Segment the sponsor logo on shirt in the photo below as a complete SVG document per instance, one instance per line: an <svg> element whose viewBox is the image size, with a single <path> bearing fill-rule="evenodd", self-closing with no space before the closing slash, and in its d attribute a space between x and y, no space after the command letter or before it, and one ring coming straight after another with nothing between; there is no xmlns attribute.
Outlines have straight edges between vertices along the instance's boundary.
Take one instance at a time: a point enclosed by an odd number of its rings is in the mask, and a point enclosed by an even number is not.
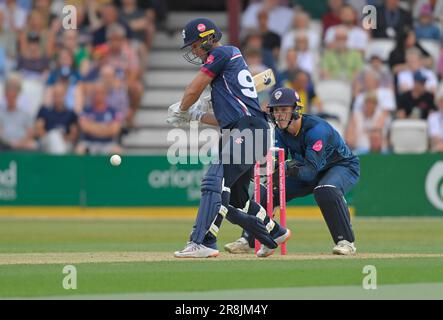
<svg viewBox="0 0 443 320"><path fill-rule="evenodd" d="M205 64L211 64L214 60L215 59L213 55L209 55L206 60Z"/></svg>
<svg viewBox="0 0 443 320"><path fill-rule="evenodd" d="M318 152L322 150L323 145L321 140L317 140L319 141L316 141L312 148L313 150Z"/></svg>

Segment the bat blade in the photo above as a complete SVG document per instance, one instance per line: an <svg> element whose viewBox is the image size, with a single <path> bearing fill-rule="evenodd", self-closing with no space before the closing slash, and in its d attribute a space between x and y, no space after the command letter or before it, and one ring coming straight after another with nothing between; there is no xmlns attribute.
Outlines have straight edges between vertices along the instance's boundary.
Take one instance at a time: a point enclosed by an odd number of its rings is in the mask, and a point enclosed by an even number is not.
<svg viewBox="0 0 443 320"><path fill-rule="evenodd" d="M254 76L253 75L253 79L257 92L261 92L274 86L276 82L274 74L271 68L266 70Z"/></svg>

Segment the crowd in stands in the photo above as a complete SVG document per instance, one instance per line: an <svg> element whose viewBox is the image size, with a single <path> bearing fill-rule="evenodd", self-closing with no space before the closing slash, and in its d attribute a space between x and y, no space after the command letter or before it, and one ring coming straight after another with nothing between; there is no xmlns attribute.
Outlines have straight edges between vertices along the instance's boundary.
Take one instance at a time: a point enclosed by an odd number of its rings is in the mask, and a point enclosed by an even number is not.
<svg viewBox="0 0 443 320"><path fill-rule="evenodd" d="M334 123L353 150L359 154L371 152L387 153L391 150L389 137L393 121L400 119L420 119L426 121L431 151L443 152L443 0L320 0L328 6L320 18L313 19L305 1L289 0L250 0L241 17L241 49L253 75L271 67L277 75L278 85L296 89L299 93L306 112L316 114ZM73 152L80 154L118 153L122 150L119 141L122 133L134 127L134 116L140 106L143 91L142 74L148 66L152 42L164 11L161 0L0 0L0 83L3 90L0 94L0 150L38 150L59 154ZM72 4L76 7L77 30L62 28L62 5ZM364 24L363 6L376 5L376 28L372 29ZM329 98L325 89L328 83L339 83ZM263 108L267 102L269 93L259 95ZM376 43L385 44L377 48Z"/></svg>
<svg viewBox="0 0 443 320"><path fill-rule="evenodd" d="M121 149L119 142L122 133L134 127L134 116L140 106L143 91L142 78L143 71L146 67L152 42L163 11L162 0L118 0L0 0L0 90L0 150L14 150L43 151L56 154L72 153L83 154L100 154L119 153ZM76 22L76 28L66 28L63 23L66 16L62 8L72 4L75 8L75 19L69 19L68 23Z"/></svg>
<svg viewBox="0 0 443 320"><path fill-rule="evenodd" d="M318 20L312 19L308 8L304 8L305 1L262 0L251 2L247 7L242 17L242 49L253 73L271 67L278 75L279 85L291 87L299 92L306 112L316 114L336 125L340 113L333 110L340 106L332 102L339 99L346 110L340 128L343 136L356 153L361 154L370 152L387 153L392 149L389 138L392 122L398 119L420 119L426 121L431 151L443 151L443 0L412 0L408 1L392 0L377 1L365 0L327 0L328 8ZM363 9L366 4L376 6L376 28L365 27L365 14ZM326 83L343 82L350 88L350 100L342 99L349 92L338 85L332 95L320 93ZM262 96L263 109L267 103L266 97ZM386 44L377 48L376 43Z"/></svg>

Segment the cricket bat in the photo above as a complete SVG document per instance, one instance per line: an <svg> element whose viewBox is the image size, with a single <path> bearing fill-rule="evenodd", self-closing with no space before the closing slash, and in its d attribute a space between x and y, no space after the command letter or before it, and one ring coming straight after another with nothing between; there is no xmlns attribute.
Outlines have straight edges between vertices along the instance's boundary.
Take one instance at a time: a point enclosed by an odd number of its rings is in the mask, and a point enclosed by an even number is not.
<svg viewBox="0 0 443 320"><path fill-rule="evenodd" d="M253 75L253 79L256 89L257 92L261 92L274 86L276 82L274 73L273 73L272 69L268 69L254 76Z"/></svg>

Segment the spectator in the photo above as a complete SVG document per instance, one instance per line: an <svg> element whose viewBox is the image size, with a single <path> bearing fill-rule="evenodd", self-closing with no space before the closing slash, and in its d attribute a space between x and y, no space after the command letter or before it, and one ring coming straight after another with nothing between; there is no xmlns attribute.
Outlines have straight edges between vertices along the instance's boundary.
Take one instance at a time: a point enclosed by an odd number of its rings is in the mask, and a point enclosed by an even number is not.
<svg viewBox="0 0 443 320"><path fill-rule="evenodd" d="M280 52L281 42L281 37L276 33L268 29L268 25L269 15L267 11L262 10L258 14L259 28L263 40L262 49L270 52L274 60L278 62Z"/></svg>
<svg viewBox="0 0 443 320"><path fill-rule="evenodd" d="M341 26L345 27L347 29L348 33L347 47L350 49L360 50L358 51L364 52L368 45L369 38L368 37L368 33L360 27L356 25L357 19L356 13L353 8L349 5L343 5L340 10L340 18L341 24L339 25L330 27L326 32L325 37L325 43L327 47L332 47L335 37L335 32L338 27Z"/></svg>
<svg viewBox="0 0 443 320"><path fill-rule="evenodd" d="M300 69L298 65L298 53L296 49L295 48L291 48L287 50L285 63L286 69L279 74L279 83L283 83L289 79L289 74L296 71Z"/></svg>
<svg viewBox="0 0 443 320"><path fill-rule="evenodd" d="M427 3L422 5L419 17L418 22L415 27L415 31L416 35L419 40L423 39L427 39L431 40L440 41L440 30L437 25L433 23L432 8L430 4Z"/></svg>
<svg viewBox="0 0 443 320"><path fill-rule="evenodd" d="M398 110L396 116L400 119L410 118L415 119L421 119L426 120L428 116L432 111L436 109L434 102L434 94L433 94L425 89L425 84L427 80L425 76L419 71L414 73L414 84L412 90L406 92L399 96L399 101Z"/></svg>
<svg viewBox="0 0 443 320"><path fill-rule="evenodd" d="M343 0L328 0L328 8L329 6L328 12L324 14L322 18L323 32L323 36L325 35L328 29L328 28L333 26L338 25L341 23L340 14L340 10L343 5Z"/></svg>
<svg viewBox="0 0 443 320"><path fill-rule="evenodd" d="M53 99L54 105L49 107L42 107L37 115L36 128L36 135L40 140L41 149L46 152L53 154L65 154L72 151L78 137L77 116L73 111L67 109L65 105L65 97L67 89L66 85L60 82L54 85L53 94Z"/></svg>
<svg viewBox="0 0 443 320"><path fill-rule="evenodd" d="M5 20L4 12L0 10L0 54L3 59L2 63L0 65L0 78L2 78L2 74L5 74L14 68L16 63L17 51L17 32L4 28L4 18Z"/></svg>
<svg viewBox="0 0 443 320"><path fill-rule="evenodd" d="M300 69L304 70L305 72L309 73L310 76L314 75L316 66L315 59L316 59L314 51L309 50L309 40L306 34L300 33L296 35L295 45L295 49L297 52L297 63Z"/></svg>
<svg viewBox="0 0 443 320"><path fill-rule="evenodd" d="M16 33L24 29L27 19L27 14L26 10L16 4L16 0L6 0L2 3L0 3L0 10L3 14L3 20L2 22L3 26L3 30L7 31L11 31Z"/></svg>
<svg viewBox="0 0 443 320"><path fill-rule="evenodd" d="M350 82L354 80L359 71L363 68L363 60L361 55L358 51L347 48L347 29L341 26L335 30L335 42L333 47L325 51L321 63L320 77L323 79L339 79Z"/></svg>
<svg viewBox="0 0 443 320"><path fill-rule="evenodd" d="M244 50L244 54L245 60L252 75L255 75L261 72L266 70L268 68L263 64L262 59L261 50L257 48L251 47L252 48L247 48Z"/></svg>
<svg viewBox="0 0 443 320"><path fill-rule="evenodd" d="M90 63L90 67L88 68L88 72L84 79L86 86L95 82L99 77L101 68L106 65L107 65L107 57L109 53L109 48L107 44L103 44L94 48L92 51L91 56L92 61Z"/></svg>
<svg viewBox="0 0 443 320"><path fill-rule="evenodd" d="M261 50L262 61L264 65L273 70L276 75L277 71L276 62L271 50L264 49L264 40L261 31L254 31L249 33L248 33L243 41L242 47L244 51L247 48L255 48Z"/></svg>
<svg viewBox="0 0 443 320"><path fill-rule="evenodd" d="M67 30L63 32L62 37L62 47L63 47L69 50L73 53L74 63L74 67L79 73L82 77L86 76L89 70L90 66L90 56L89 52L88 47L80 44L79 39L79 34L77 30L71 30Z"/></svg>
<svg viewBox="0 0 443 320"><path fill-rule="evenodd" d="M359 94L363 89L365 85L364 82L365 74L369 71L375 72L378 75L380 87L393 90L393 78L391 73L388 67L384 64L380 54L375 52L370 55L369 60L369 64L365 66L365 67L359 74L355 82L353 95L355 96Z"/></svg>
<svg viewBox="0 0 443 320"><path fill-rule="evenodd" d="M402 32L404 30L405 26L412 27L412 18L409 12L399 7L399 0L386 0L384 5L377 8L377 28L372 29L372 36L375 38L396 38L397 34Z"/></svg>
<svg viewBox="0 0 443 320"><path fill-rule="evenodd" d="M103 44L107 41L108 28L116 24L121 26L125 29L125 34L128 38L132 38L132 32L130 28L127 23L122 20L119 16L119 13L116 6L110 3L103 5L100 9L101 16L100 23L100 27L93 32L93 47Z"/></svg>
<svg viewBox="0 0 443 320"><path fill-rule="evenodd" d="M310 80L309 74L302 70L296 70L289 73L288 81L285 86L296 90L300 97L301 104L304 108L303 112L313 114L318 114L322 112L322 105L319 99L316 95L315 91L314 86Z"/></svg>
<svg viewBox="0 0 443 320"><path fill-rule="evenodd" d="M48 74L49 67L50 61L48 57L42 52L39 42L39 35L30 33L28 36L28 51L22 54L18 57L17 66L17 70L19 70L25 78L36 78L45 81Z"/></svg>
<svg viewBox="0 0 443 320"><path fill-rule="evenodd" d="M38 38L41 49L48 57L52 57L53 53L53 49L49 40L48 42L49 30L40 11L34 10L29 15L26 27L19 35L19 51L21 55L26 54L29 50L29 39Z"/></svg>
<svg viewBox="0 0 443 320"><path fill-rule="evenodd" d="M107 94L105 86L99 82L94 85L93 101L91 106L87 106L79 118L80 132L80 140L76 148L76 154L84 154L88 153L93 154L117 154L121 153L121 147L118 145L117 140L121 130L121 125L122 117L120 113L110 108L109 107L106 102L106 96Z"/></svg>
<svg viewBox="0 0 443 320"><path fill-rule="evenodd" d="M438 75L440 79L443 79L443 50L441 50L440 57L438 65Z"/></svg>
<svg viewBox="0 0 443 320"><path fill-rule="evenodd" d="M438 84L438 80L434 71L423 67L422 58L419 50L412 48L407 51L406 58L406 62L407 68L399 73L397 79L398 92L401 93L411 90L414 84L414 73L419 70L424 77L425 77L426 81L425 87L427 91L434 93L436 92Z"/></svg>
<svg viewBox="0 0 443 320"><path fill-rule="evenodd" d="M103 83L107 91L107 96L106 101L109 107L122 114L122 118L126 120L134 116L130 114L133 110L129 108L129 99L127 89L121 79L118 78L115 71L113 67L109 65L104 65L100 70L100 75L99 82Z"/></svg>
<svg viewBox="0 0 443 320"><path fill-rule="evenodd" d="M287 7L279 5L280 0L263 0L256 3L252 3L248 6L243 14L241 24L241 28L247 32L258 29L259 25L258 16L259 11L267 11L269 14L269 30L274 32L281 36L282 36L289 30L293 15L292 10Z"/></svg>
<svg viewBox="0 0 443 320"><path fill-rule="evenodd" d="M388 63L392 71L396 75L401 71L407 69L406 60L406 51L410 49L414 48L418 49L425 60L424 64L427 66L432 66L432 59L427 51L417 41L415 33L412 29L407 28L402 32L398 34L395 48L390 52Z"/></svg>
<svg viewBox="0 0 443 320"><path fill-rule="evenodd" d="M420 15L423 5L430 5L431 11L433 18L436 23L443 23L443 0L418 0L414 1L413 11L413 15L415 19L418 19Z"/></svg>
<svg viewBox="0 0 443 320"><path fill-rule="evenodd" d="M383 111L380 106L379 101L375 92L369 92L364 95L363 107L360 109L354 109L351 116L350 122L345 134L345 138L348 144L356 154L362 154L370 152L373 147L371 149L371 131L380 131L382 135L382 141L380 149L386 148L387 142L387 130L386 119L383 115ZM372 139L375 143L374 139Z"/></svg>
<svg viewBox="0 0 443 320"><path fill-rule="evenodd" d="M381 129L376 128L369 131L369 138L370 148L369 152L372 153L386 154L390 152L389 151L387 139L386 135L382 129Z"/></svg>
<svg viewBox="0 0 443 320"><path fill-rule="evenodd" d="M141 76L140 63L137 55L134 50L129 44L126 38L124 28L117 24L109 26L107 36L107 43L109 48L109 52L107 56L107 61L126 82L130 99L131 115L128 119L128 124L131 128L133 125L133 118L140 105L141 98L143 91L143 86L140 80Z"/></svg>
<svg viewBox="0 0 443 320"><path fill-rule="evenodd" d="M68 87L65 102L66 107L70 110L80 113L84 104L82 83L82 79L80 75L74 67L74 59L73 54L69 49L63 48L58 51L57 66L52 70L51 70L48 78L44 101L44 105L53 105L52 99L53 95L52 90L56 82L63 81Z"/></svg>
<svg viewBox="0 0 443 320"><path fill-rule="evenodd" d="M147 14L137 5L137 0L121 0L122 7L120 16L122 20L129 26L132 32L134 44L137 47L143 62L147 59L148 51L151 46L155 32L155 17L147 18Z"/></svg>
<svg viewBox="0 0 443 320"><path fill-rule="evenodd" d="M54 24L52 23L59 23L55 20L57 20L57 16L51 12L51 8L52 0L34 0L33 3L34 10L39 12L41 15L45 25L45 28L48 29Z"/></svg>
<svg viewBox="0 0 443 320"><path fill-rule="evenodd" d="M436 104L438 108L438 111L430 114L428 118L428 128L429 136L431 144L431 151L438 152L443 152L443 91L440 91L436 98Z"/></svg>
<svg viewBox="0 0 443 320"><path fill-rule="evenodd" d="M396 110L396 105L394 92L390 88L386 88L381 86L381 78L379 74L373 70L367 69L363 75L363 85L359 94L355 98L353 105L353 110L357 110L361 111L363 109L364 101L365 97L370 93L375 94L377 99L378 105L383 112L383 116L387 119L390 119L390 114Z"/></svg>
<svg viewBox="0 0 443 320"><path fill-rule="evenodd" d="M0 150L36 150L36 144L33 138L34 133L33 130L33 122L30 116L19 108L17 103L21 88L21 78L17 75L13 74L8 77L5 86L5 100L6 108L0 109Z"/></svg>
<svg viewBox="0 0 443 320"><path fill-rule="evenodd" d="M294 15L292 29L283 36L282 40L281 51L281 57L285 57L287 49L295 47L295 40L297 35L302 34L306 35L309 41L309 50L314 51L319 50L320 44L320 37L319 32L310 26L310 18L309 14L303 11L298 10Z"/></svg>

